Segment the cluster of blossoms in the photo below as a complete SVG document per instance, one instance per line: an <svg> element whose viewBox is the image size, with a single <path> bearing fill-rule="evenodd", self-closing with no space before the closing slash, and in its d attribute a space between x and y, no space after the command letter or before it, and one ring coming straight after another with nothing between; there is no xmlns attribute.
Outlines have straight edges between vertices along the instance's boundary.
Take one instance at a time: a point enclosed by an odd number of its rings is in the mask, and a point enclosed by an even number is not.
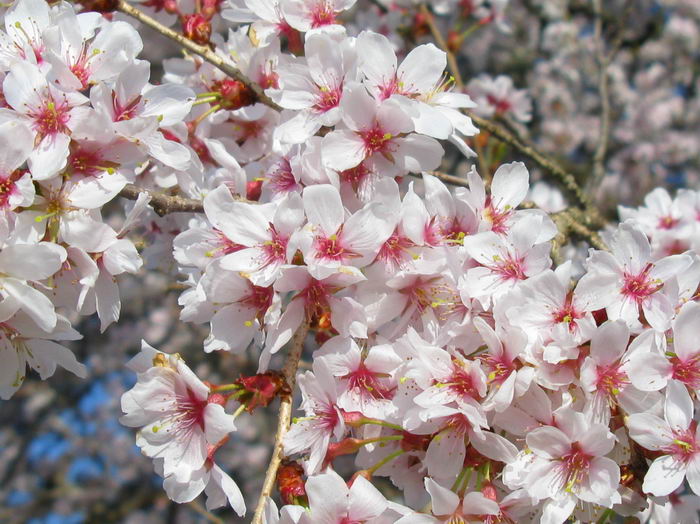
<svg viewBox="0 0 700 524"><path fill-rule="evenodd" d="M259 372L222 385L200 380L180 355L163 353L146 344L129 364L138 381L121 399L124 425L139 429L136 444L151 459L170 499L188 503L204 492L208 509L229 505L241 516L247 512L243 495L216 455L236 430L236 418L291 394L284 375L272 370L276 354L308 348L309 369L297 375L304 416L294 420L281 445L286 461L277 477L283 508L267 499L262 520L268 523L386 523L603 521L614 514L673 522L687 518L698 504L682 495L686 485L700 496L700 443L694 405L700 386L700 345L694 334L700 324L700 192L681 189L673 199L663 188L649 192L642 208L619 207L620 223L602 232L608 250L592 249L555 266L550 256L559 230L549 214L552 197L540 208L522 203L538 198L523 162L502 163L486 182L473 167L453 190L438 170L448 148L471 161L482 146L466 110L519 127L532 119L532 100L507 77L477 77L460 90L446 72L447 54L428 42L402 55L388 36L340 22L355 0L254 0L198 3L193 14L178 2L144 3L164 24L181 23L186 37L207 47L216 60L188 56L164 62L163 84L150 85L150 64L137 58L144 45L130 22L62 2L49 6L42 0L19 0L4 13L5 30L0 33L0 280L0 397L7 399L21 386L28 365L46 379L60 366L82 377L88 371L61 342L81 337L69 320L97 312L102 332L120 316L117 274L138 272L143 261L128 233L137 231L145 238L147 263L182 278L181 321L208 325L203 351L254 355ZM502 1L436 2L434 11L506 30ZM162 192L202 202L203 213L155 215L148 202ZM103 221L102 208L127 189L144 188L119 227ZM334 469L335 459L353 454L357 471L347 483ZM372 482L384 477L403 493L403 500L389 500ZM237 69L255 84L225 75L215 60ZM211 28L233 21L225 38ZM405 17L413 2L398 2L397 13Z"/></svg>

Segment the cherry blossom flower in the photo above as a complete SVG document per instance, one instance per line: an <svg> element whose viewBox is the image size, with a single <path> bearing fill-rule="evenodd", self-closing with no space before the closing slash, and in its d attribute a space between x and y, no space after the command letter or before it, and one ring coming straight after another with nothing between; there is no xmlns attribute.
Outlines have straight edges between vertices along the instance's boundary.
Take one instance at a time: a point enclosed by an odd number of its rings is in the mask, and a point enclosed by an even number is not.
<svg viewBox="0 0 700 524"><path fill-rule="evenodd" d="M612 407L619 405L629 414L651 410L658 400L654 394L641 392L634 387L629 377L631 373L628 362L634 358L631 354L634 348L627 349L629 334L629 329L623 321L609 321L600 326L593 336L590 346L590 353L581 366L580 372L582 385L587 397L586 413L590 413L591 418L595 423L609 424Z"/></svg>
<svg viewBox="0 0 700 524"><path fill-rule="evenodd" d="M461 498L454 492L445 488L430 478L425 478L425 488L431 498L431 511L434 516L430 515L416 514L407 515L398 520L396 524L414 524L447 523L469 520L473 518L484 518L495 517L500 514L499 505L494 501L489 499L479 492L468 492Z"/></svg>
<svg viewBox="0 0 700 524"><path fill-rule="evenodd" d="M309 455L306 464L306 470L309 475L319 471L331 439L339 440L345 434L345 426L343 417L337 404L337 394L335 381L326 363L322 360L314 360L313 371L298 376L298 383L303 395L302 408L305 412L306 416L296 421L291 427L284 440L284 450L286 455L291 455L308 451Z"/></svg>
<svg viewBox="0 0 700 524"><path fill-rule="evenodd" d="M302 515L299 524L337 524L355 522L364 522L378 524L382 522L379 518L388 506L388 502L380 492L367 480L363 477L356 477L349 488L339 475L332 471L310 477L307 481L306 488L309 499L309 512Z"/></svg>
<svg viewBox="0 0 700 524"><path fill-rule="evenodd" d="M694 416L694 406L685 386L672 380L667 387L663 420L650 413L637 413L630 415L626 422L631 438L645 448L662 453L652 463L644 478L642 489L657 496L668 495L681 485L686 476L691 489L697 495L700 491L700 436Z"/></svg>
<svg viewBox="0 0 700 524"><path fill-rule="evenodd" d="M226 414L221 404L209 401L210 389L195 376L179 355L166 355L143 342L141 352L129 363L129 367L138 373L137 384L122 396L122 409L125 414L120 420L125 425L142 428L136 441L143 453L149 457L163 459L163 476L168 477L172 475L177 479L187 479L196 472L200 472L208 457L208 447L216 445L235 429L232 418Z"/></svg>
<svg viewBox="0 0 700 524"><path fill-rule="evenodd" d="M22 384L25 378L27 365L38 373L43 381L54 374L57 365L82 378L87 378L87 367L77 361L75 356L70 350L54 341L79 340L81 336L64 317L58 316L55 326L49 330L43 329L28 316L18 312L15 316L0 322L0 376L0 398L8 400Z"/></svg>
<svg viewBox="0 0 700 524"><path fill-rule="evenodd" d="M265 287L271 285L279 276L282 265L290 263L294 253L290 239L302 226L305 218L301 199L297 194L293 193L274 204L265 204L258 206L234 201L227 186L221 186L207 195L204 206L208 218L229 242L220 264L223 269L242 272L257 286ZM217 253L214 249L212 255Z"/></svg>
<svg viewBox="0 0 700 524"><path fill-rule="evenodd" d="M666 330L674 312L667 296L659 292L666 281L688 268L693 261L689 255L672 255L656 261L651 261L651 249L648 239L638 227L632 223L626 222L619 226L610 244L611 253L592 250L587 261L588 273L581 278L577 287L577 295L587 311L605 308L608 316L612 320L621 319L626 321L631 328L638 329L640 312L652 327L659 330Z"/></svg>
<svg viewBox="0 0 700 524"><path fill-rule="evenodd" d="M570 410L566 415L559 418L559 427L543 426L527 434L526 441L535 458L528 475L525 488L529 494L538 499L552 499L545 506L543 514L543 522L564 522L574 508L578 500L595 503L608 508L620 501L620 496L617 492L620 474L619 467L612 459L605 457L613 448L616 439L605 425L588 423L582 414Z"/></svg>
<svg viewBox="0 0 700 524"><path fill-rule="evenodd" d="M346 219L342 201L337 189L330 185L323 184L308 187L304 190L303 201L308 223L303 236L299 235L298 241L311 275L319 279L325 278L347 266L362 267L373 261L381 246L388 238L395 226L381 205L375 202L367 205Z"/></svg>
<svg viewBox="0 0 700 524"><path fill-rule="evenodd" d="M446 65L446 54L431 44L417 46L405 58L399 67L391 42L383 35L365 30L357 37L357 47L361 62L361 69L366 78L366 84L374 97L380 101L397 95L396 100L405 105L411 116L416 132L440 139L448 139L458 147L467 157L476 155L465 143L463 137L476 135L478 131L470 119L460 110L473 108L477 105L465 93L457 93L450 90L454 79L447 79L444 72Z"/></svg>
<svg viewBox="0 0 700 524"><path fill-rule="evenodd" d="M518 90L514 88L512 78L502 75L493 78L484 74L470 81L466 87L467 91L477 104L476 112L481 115L489 117L495 115L511 117L523 123L531 121L532 103L527 90Z"/></svg>
<svg viewBox="0 0 700 524"><path fill-rule="evenodd" d="M338 24L337 16L343 11L347 10L353 6L356 0L312 0L308 1L298 0L287 0L281 3L282 11L286 20L290 26L302 32L308 32L314 30L319 30L335 32L344 30Z"/></svg>
<svg viewBox="0 0 700 524"><path fill-rule="evenodd" d="M420 134L412 133L414 126L410 118L396 101L389 99L378 104L367 92L364 87L358 84L351 84L346 89L340 106L343 120L348 129L335 130L324 137L323 146L323 163L329 168L341 171L354 168L364 160L368 160L388 175L399 175L408 172L428 171L437 168L443 151L438 142L432 138Z"/></svg>
<svg viewBox="0 0 700 524"><path fill-rule="evenodd" d="M549 256L549 243L537 243L543 218L538 215L531 215L523 218L512 227L510 233L505 237L489 231L464 238L464 247L468 254L480 265L468 270L460 285L467 295L480 301L487 308L492 300L500 297L520 283L548 268L551 263Z"/></svg>
<svg viewBox="0 0 700 524"><path fill-rule="evenodd" d="M24 120L33 130L36 146L30 155L28 162L33 179L42 180L53 177L65 167L68 156L71 130L89 115L88 108L82 107L89 100L80 93L63 91L48 82L37 66L26 62L16 62L3 82L3 92L9 106L16 111L17 116ZM11 118L10 114L5 114L6 118Z"/></svg>
<svg viewBox="0 0 700 524"><path fill-rule="evenodd" d="M275 131L277 138L283 142L301 143L317 132L323 126L332 127L341 120L340 105L346 85L349 81L356 80L355 51L346 38L338 42L333 36L323 33L308 35L305 44L306 67L293 63L279 69L282 80L282 88L278 90L271 90L271 95L283 108L295 110L293 117L282 124Z"/></svg>

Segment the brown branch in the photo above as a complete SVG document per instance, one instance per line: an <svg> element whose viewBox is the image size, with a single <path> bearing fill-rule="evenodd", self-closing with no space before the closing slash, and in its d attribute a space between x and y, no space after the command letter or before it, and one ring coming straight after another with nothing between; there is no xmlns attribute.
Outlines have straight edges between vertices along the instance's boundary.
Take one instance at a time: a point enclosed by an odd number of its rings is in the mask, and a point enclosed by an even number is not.
<svg viewBox="0 0 700 524"><path fill-rule="evenodd" d="M437 171L428 171L427 173L437 178L447 184L463 187L469 187L468 181L464 178L451 175ZM420 175L411 173L415 176L419 176Z"/></svg>
<svg viewBox="0 0 700 524"><path fill-rule="evenodd" d="M131 200L136 200L141 193L146 193L151 197L150 204L153 209L160 217L170 213L181 212L185 212L204 213L203 201L177 196L171 196L160 193L153 192L136 186L132 184L128 184L120 191L119 196Z"/></svg>
<svg viewBox="0 0 700 524"><path fill-rule="evenodd" d="M600 250L609 250L607 245L603 241L597 231L588 228L584 223L585 212L575 208L570 208L550 215L557 225L560 232L566 238L573 235L585 240L593 247Z"/></svg>
<svg viewBox="0 0 700 524"><path fill-rule="evenodd" d="M281 107L265 94L261 86L251 80L237 68L212 51L209 47L199 45L195 43L181 34L165 26L136 8L132 6L124 0L118 0L117 10L135 19L154 30L177 43L186 49L199 56L219 69L230 77L242 83L255 94L257 101L274 109L280 111Z"/></svg>
<svg viewBox="0 0 700 524"><path fill-rule="evenodd" d="M598 67L598 89L601 102L601 113L600 120L599 135L593 159L593 172L588 182L587 187L589 192L595 190L600 184L605 176L605 158L608 145L610 121L610 103L608 85L608 74L607 67L610 59L605 55L602 29L603 23L602 4L602 0L594 0L595 25L594 32L594 41L597 65Z"/></svg>
<svg viewBox="0 0 700 524"><path fill-rule="evenodd" d="M304 346L304 342L309 329L309 321L305 321L294 334L289 354L283 368L282 373L289 388L286 393L280 396L280 402L276 435L273 451L266 473L262 488L251 524L262 524L262 517L267 498L271 495L275 482L278 469L283 458L283 440L289 428L291 419L293 394L296 378L296 373Z"/></svg>

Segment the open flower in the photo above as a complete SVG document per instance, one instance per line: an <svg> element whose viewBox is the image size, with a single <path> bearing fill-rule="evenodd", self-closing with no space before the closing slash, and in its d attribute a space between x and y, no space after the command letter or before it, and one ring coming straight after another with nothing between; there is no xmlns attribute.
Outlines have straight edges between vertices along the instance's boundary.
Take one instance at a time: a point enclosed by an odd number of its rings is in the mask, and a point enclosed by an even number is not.
<svg viewBox="0 0 700 524"><path fill-rule="evenodd" d="M129 367L138 373L136 386L122 395L121 402L125 415L119 419L122 424L133 427L140 427L137 444L146 456L163 459L163 477L173 475L179 480L186 480L195 472L200 471L207 460L210 446L215 446L235 429L232 417L226 414L221 404L209 401L210 388L198 379L179 355L169 355L159 352L143 341L141 352L129 362Z"/></svg>
<svg viewBox="0 0 700 524"><path fill-rule="evenodd" d="M664 415L664 420L650 413L637 413L629 416L627 421L630 437L644 447L663 454L654 460L646 474L642 488L646 492L658 496L668 495L678 488L686 477L691 488L696 495L700 495L700 430L694 418L694 406L685 386L675 381L670 381L667 387Z"/></svg>

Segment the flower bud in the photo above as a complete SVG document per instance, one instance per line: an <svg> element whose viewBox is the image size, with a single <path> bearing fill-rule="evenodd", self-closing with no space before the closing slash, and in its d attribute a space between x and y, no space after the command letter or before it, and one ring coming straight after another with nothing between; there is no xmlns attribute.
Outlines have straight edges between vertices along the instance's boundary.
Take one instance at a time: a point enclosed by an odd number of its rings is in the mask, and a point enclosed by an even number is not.
<svg viewBox="0 0 700 524"><path fill-rule="evenodd" d="M203 15L199 13L195 13L191 14L183 15L183 31L185 36L192 41L201 45L205 45L208 44L210 39L212 30L210 21Z"/></svg>
<svg viewBox="0 0 700 524"><path fill-rule="evenodd" d="M262 179L255 179L247 182L246 187L246 199L253 201L257 201L260 199L262 190Z"/></svg>
<svg viewBox="0 0 700 524"><path fill-rule="evenodd" d="M279 393L288 389L283 376L276 372L268 372L251 376L243 376L235 382L241 387L244 392L237 396L239 401L246 404L246 411L252 413L255 408L261 406L267 406L275 397Z"/></svg>
<svg viewBox="0 0 700 524"><path fill-rule="evenodd" d="M280 496L284 504L296 504L307 505L306 498L305 483L303 477L304 471L301 465L296 462L288 461L284 461L280 467L277 474L277 483Z"/></svg>

